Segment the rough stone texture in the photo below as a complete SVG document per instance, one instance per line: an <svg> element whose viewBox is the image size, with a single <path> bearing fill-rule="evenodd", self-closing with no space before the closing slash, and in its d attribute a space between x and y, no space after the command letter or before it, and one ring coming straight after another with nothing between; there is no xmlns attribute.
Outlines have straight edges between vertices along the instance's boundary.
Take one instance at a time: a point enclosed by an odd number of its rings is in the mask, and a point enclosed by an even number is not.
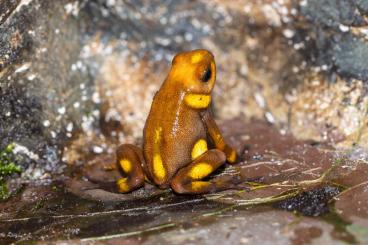
<svg viewBox="0 0 368 245"><path fill-rule="evenodd" d="M220 241L225 244L243 243L288 244L304 244L311 242L326 244L343 244L347 242L366 241L367 233L367 164L343 157L344 152L337 156L330 146L314 142L297 140L288 134L282 136L278 129L258 121L247 124L240 120L233 120L224 123L222 129L228 139L239 148L244 150L239 164L226 166L224 171L218 172L215 177L225 179L241 177L255 184L250 191L237 191L233 190L205 195L177 195L168 190L161 190L147 183L143 188L128 194L113 193L114 180L122 176L116 171L105 171L104 164L114 162L112 155L104 154L95 158L73 173L73 178L54 182L49 185L27 184L22 191L5 202L0 202L0 242L6 243L18 241L30 242L36 240L73 239L67 243L101 244L106 243L118 244L132 242L147 244L168 243L182 244L195 243L207 244ZM280 195L299 187L305 181L303 191L285 200L269 202L267 206L243 205L249 201L257 201ZM327 183L315 181L337 160L341 162L326 176ZM257 186L257 181L275 186ZM341 187L335 183L351 188L341 192ZM333 212L333 206L337 209L338 213ZM336 205L332 202L335 195ZM287 211L294 211L299 215Z"/></svg>
<svg viewBox="0 0 368 245"><path fill-rule="evenodd" d="M0 101L1 105L0 118L0 147L2 148L14 141L18 146L19 154L26 153L24 160L19 162L27 171L24 176L39 178L43 176L43 171L56 171L61 166L60 161L62 146L66 143L66 139L72 136L72 132L90 112L94 105L91 98L94 88L90 85L92 80L90 75L78 59L82 44L82 36L80 24L73 12L67 11L68 1L49 2L45 1L22 1L16 6L14 1L3 1L4 6L13 6L13 8L0 8L4 13L1 20L0 33ZM36 166L29 162L36 162Z"/></svg>

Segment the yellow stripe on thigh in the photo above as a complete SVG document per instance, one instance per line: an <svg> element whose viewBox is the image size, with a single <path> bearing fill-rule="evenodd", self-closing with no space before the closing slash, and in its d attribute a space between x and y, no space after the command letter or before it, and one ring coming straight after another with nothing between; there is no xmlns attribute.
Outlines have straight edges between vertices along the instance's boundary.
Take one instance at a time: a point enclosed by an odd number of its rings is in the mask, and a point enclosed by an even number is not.
<svg viewBox="0 0 368 245"><path fill-rule="evenodd" d="M156 179L163 180L165 178L166 174L166 173L161 156L158 154L154 154L153 161L153 169L154 175L158 178Z"/></svg>
<svg viewBox="0 0 368 245"><path fill-rule="evenodd" d="M154 154L153 155L153 173L156 178L160 181L164 180L166 176L166 172L162 158L160 152L161 137L162 131L162 127L157 127L159 128L155 129L155 133L153 147Z"/></svg>
<svg viewBox="0 0 368 245"><path fill-rule="evenodd" d="M117 181L118 190L121 192L127 192L131 189L130 188L127 183L128 179L126 178L122 178Z"/></svg>
<svg viewBox="0 0 368 245"><path fill-rule="evenodd" d="M193 181L191 184L191 189L195 191L201 190L202 189L206 187L211 183L207 181Z"/></svg>
<svg viewBox="0 0 368 245"><path fill-rule="evenodd" d="M188 176L192 178L193 179L201 179L207 176L213 171L213 167L209 164L204 162L203 163L199 163L197 164L189 171Z"/></svg>
<svg viewBox="0 0 368 245"><path fill-rule="evenodd" d="M191 156L193 161L195 159L207 151L208 149L206 140L202 139L199 139L194 145L192 149Z"/></svg>
<svg viewBox="0 0 368 245"><path fill-rule="evenodd" d="M122 158L119 162L120 165L125 173L130 173L130 172L132 169L132 165L131 161L125 158L123 160Z"/></svg>

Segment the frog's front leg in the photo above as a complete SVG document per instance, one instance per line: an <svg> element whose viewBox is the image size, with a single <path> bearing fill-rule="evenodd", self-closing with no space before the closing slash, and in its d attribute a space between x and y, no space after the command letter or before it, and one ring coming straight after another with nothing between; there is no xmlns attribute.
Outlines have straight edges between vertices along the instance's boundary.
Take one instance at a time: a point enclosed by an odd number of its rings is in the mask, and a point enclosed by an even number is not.
<svg viewBox="0 0 368 245"><path fill-rule="evenodd" d="M225 163L226 158L225 154L221 151L217 149L213 149L207 151L198 157L194 160L190 164L179 170L172 180L171 185L172 189L177 193L186 194L197 194L210 193L224 190L233 188L235 186L219 181L204 181L203 179L210 175L214 171L219 167Z"/></svg>
<svg viewBox="0 0 368 245"><path fill-rule="evenodd" d="M226 156L226 160L230 163L235 163L237 159L237 154L235 150L227 144L226 144L224 139L219 128L216 123L209 109L207 109L201 113L201 117L206 127L208 133L214 143L216 148L224 152Z"/></svg>
<svg viewBox="0 0 368 245"><path fill-rule="evenodd" d="M117 168L122 170L127 177L121 178L117 181L118 192L125 193L130 192L144 185L145 175L142 166L144 163L142 152L140 148L130 144L124 144L120 145L116 151L117 159Z"/></svg>

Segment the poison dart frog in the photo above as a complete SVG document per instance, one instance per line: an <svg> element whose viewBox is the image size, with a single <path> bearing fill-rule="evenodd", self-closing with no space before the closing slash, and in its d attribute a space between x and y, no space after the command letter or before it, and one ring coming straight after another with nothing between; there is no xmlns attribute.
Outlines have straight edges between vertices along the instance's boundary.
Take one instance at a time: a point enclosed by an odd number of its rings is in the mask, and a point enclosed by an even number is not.
<svg viewBox="0 0 368 245"><path fill-rule="evenodd" d="M221 181L207 180L208 176L227 161L229 163L235 163L237 158L237 152L226 143L210 111L211 94L215 84L216 72L215 62L213 54L207 50L200 49L179 53L173 58L171 68L164 82L154 97L148 117L146 121L143 134L143 149L130 144L120 145L117 149L117 167L123 172L126 177L117 180L118 192L125 193L130 192L144 185L145 179L161 188L167 188L171 187L174 192L181 194L198 194L215 192L231 188L231 186ZM209 141L213 144L215 149L208 149Z"/></svg>

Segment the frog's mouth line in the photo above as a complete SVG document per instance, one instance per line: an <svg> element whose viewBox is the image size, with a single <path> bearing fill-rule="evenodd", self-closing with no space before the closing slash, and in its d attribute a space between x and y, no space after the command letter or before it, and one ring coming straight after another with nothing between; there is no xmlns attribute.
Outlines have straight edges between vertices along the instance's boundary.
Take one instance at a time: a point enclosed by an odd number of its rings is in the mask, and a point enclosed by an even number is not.
<svg viewBox="0 0 368 245"><path fill-rule="evenodd" d="M184 98L185 103L192 108L199 109L207 108L209 105L211 101L211 95L207 94L200 94L188 93L190 94L186 94Z"/></svg>

